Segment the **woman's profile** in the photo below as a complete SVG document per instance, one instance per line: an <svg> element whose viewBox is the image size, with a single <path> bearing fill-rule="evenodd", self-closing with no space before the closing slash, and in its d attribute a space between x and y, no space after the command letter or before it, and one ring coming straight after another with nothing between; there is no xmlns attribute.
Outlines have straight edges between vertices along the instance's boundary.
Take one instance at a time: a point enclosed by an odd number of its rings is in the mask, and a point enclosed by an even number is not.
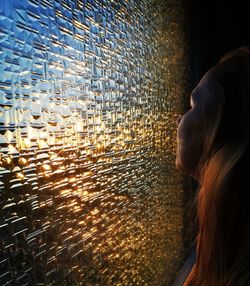
<svg viewBox="0 0 250 286"><path fill-rule="evenodd" d="M198 233L196 241L196 261L183 286L233 286L250 285L250 48L242 47L227 54L213 67L206 73L190 96L191 107L187 113L183 115L179 123L177 133L177 148L176 165L179 170L191 176L198 181L200 186L195 199L197 205Z"/></svg>

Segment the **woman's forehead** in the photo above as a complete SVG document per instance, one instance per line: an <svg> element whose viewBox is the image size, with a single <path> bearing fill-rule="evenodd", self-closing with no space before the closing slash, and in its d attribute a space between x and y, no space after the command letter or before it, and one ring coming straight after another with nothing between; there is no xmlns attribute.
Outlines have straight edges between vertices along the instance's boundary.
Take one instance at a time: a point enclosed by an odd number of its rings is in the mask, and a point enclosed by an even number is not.
<svg viewBox="0 0 250 286"><path fill-rule="evenodd" d="M210 77L209 74L205 74L205 75L201 80L194 90L192 92L191 96L193 101L197 102L202 101L214 101L214 100L218 101L218 99L221 100L224 98L224 94L222 86L215 80Z"/></svg>

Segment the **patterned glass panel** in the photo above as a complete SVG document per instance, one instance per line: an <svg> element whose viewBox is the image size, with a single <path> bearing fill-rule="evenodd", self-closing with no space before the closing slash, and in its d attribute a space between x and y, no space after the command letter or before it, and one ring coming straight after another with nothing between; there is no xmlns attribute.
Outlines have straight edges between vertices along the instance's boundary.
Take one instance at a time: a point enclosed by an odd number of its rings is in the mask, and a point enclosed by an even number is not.
<svg viewBox="0 0 250 286"><path fill-rule="evenodd" d="M176 128L175 117L183 108L183 96L186 84L186 46L183 29L185 10L180 1L120 0L0 0L0 262L0 285L171 285L185 252L184 244L183 203L182 179L174 169Z"/></svg>

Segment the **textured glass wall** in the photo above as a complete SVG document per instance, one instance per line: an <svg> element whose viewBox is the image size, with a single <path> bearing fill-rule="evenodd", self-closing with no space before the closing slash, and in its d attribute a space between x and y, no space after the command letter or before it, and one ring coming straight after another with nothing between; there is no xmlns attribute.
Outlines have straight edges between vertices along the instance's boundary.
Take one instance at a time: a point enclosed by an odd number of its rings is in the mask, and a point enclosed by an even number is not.
<svg viewBox="0 0 250 286"><path fill-rule="evenodd" d="M183 197L181 179L174 168L175 139L176 133L175 116L182 108L182 98L185 86L185 45L183 33L183 17L184 9L180 1L122 0L0 0L0 217L0 285L149 285L171 285L185 252L183 233Z"/></svg>

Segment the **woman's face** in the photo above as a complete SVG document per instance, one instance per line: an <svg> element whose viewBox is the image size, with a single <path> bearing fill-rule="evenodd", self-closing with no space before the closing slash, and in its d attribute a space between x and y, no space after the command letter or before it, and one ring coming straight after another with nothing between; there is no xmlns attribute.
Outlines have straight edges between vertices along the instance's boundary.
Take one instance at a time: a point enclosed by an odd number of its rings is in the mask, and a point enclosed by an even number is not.
<svg viewBox="0 0 250 286"><path fill-rule="evenodd" d="M216 119L219 115L219 111L222 103L223 103L223 90L219 83L211 79L209 71L202 79L197 86L192 92L190 98L190 109L182 117L179 123L177 133L176 167L182 172L191 176L199 182L199 178L198 176L199 170L197 170L199 162L203 154L206 140L205 139L208 135L208 130L214 126L215 126Z"/></svg>

